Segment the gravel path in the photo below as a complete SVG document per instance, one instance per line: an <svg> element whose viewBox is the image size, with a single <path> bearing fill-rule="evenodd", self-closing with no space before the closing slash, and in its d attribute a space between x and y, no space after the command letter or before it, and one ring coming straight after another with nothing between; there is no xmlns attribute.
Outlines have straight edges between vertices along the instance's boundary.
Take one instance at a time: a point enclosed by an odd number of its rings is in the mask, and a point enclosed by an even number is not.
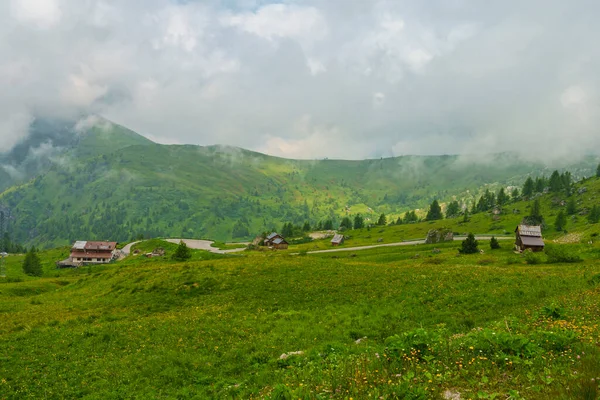
<svg viewBox="0 0 600 400"><path fill-rule="evenodd" d="M245 250L245 248L222 250L210 246L214 241L205 240L183 239L161 239L169 243L179 244L180 241L183 241L189 248L203 250L219 254L224 254L240 252ZM132 246L134 246L142 241L137 241L128 244L122 249L122 253L125 257L130 255Z"/></svg>
<svg viewBox="0 0 600 400"><path fill-rule="evenodd" d="M347 251L357 251L370 249L384 247L406 246L415 245L420 245L425 244L425 240L424 239L420 240L414 240L401 242L364 246L351 247L343 248L339 248L324 250L308 251L307 254L327 253ZM490 240L492 236L490 235L483 235L479 236L475 236L476 240ZM495 237L499 240L507 240L514 239L513 237ZM454 237L454 241L462 241L466 237L458 236Z"/></svg>

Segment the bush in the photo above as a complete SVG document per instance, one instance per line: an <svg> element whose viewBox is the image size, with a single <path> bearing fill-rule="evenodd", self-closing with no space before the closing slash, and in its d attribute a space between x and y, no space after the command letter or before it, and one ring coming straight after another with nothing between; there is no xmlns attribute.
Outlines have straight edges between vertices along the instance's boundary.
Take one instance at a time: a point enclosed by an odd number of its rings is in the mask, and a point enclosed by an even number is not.
<svg viewBox="0 0 600 400"><path fill-rule="evenodd" d="M32 276L42 276L43 271L42 270L40 258L37 254L36 250L32 247L25 257L22 267L25 274Z"/></svg>
<svg viewBox="0 0 600 400"><path fill-rule="evenodd" d="M547 256L547 261L550 263L571 263L578 262L582 261L581 257L577 254L570 250L567 246L563 245L546 245L545 252Z"/></svg>
<svg viewBox="0 0 600 400"><path fill-rule="evenodd" d="M542 257L539 253L535 253L529 249L524 252L525 259L527 263L528 264L533 265L540 264L542 261Z"/></svg>

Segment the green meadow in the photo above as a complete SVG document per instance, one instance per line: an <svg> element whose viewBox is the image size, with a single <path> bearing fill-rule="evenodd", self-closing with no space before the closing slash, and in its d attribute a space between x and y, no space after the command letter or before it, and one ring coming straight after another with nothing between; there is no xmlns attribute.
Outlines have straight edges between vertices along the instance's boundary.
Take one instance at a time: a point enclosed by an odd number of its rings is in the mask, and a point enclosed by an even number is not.
<svg viewBox="0 0 600 400"><path fill-rule="evenodd" d="M40 253L45 271L42 278L26 277L21 270L22 256L8 256L7 277L0 280L0 399L76 398L103 399L139 398L214 399L434 399L460 395L462 399L598 399L600 328L598 324L600 297L600 246L593 244L550 245L578 261L564 264L540 254L536 264L528 263L529 258L511 251L511 241L501 242L502 249L491 251L487 241L479 242L484 254L458 255L459 243L382 248L370 250L297 256L282 252L247 252L225 256L195 250L190 261L177 263L169 260L174 247L159 240L138 244L142 252L161 246L168 250L165 257L149 259L138 255L107 266L56 271L53 262L69 253L65 248Z"/></svg>

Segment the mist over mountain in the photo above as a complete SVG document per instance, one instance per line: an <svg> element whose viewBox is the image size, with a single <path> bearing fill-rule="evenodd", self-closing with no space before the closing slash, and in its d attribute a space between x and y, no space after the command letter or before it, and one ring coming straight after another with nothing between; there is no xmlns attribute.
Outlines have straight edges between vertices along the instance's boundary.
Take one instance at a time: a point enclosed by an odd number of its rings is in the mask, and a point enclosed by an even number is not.
<svg viewBox="0 0 600 400"><path fill-rule="evenodd" d="M336 224L345 216L361 213L368 222L384 212L391 220L412 209L426 208L434 198L444 203L456 199L465 207L469 206L485 188L497 189L509 185L520 185L529 174L550 174L553 168L567 168L577 177L590 176L599 160L591 156L556 165L527 160L514 153L437 156L408 156L362 160L296 160L274 157L232 146L160 145L126 128L96 116L88 116L76 121L36 121L31 135L3 157L4 170L17 171L1 181L7 189L0 193L0 207L10 212L9 229L19 242L47 246L66 244L78 238L125 241L137 235L196 238L203 237L224 240L250 239L257 233L279 227L286 222L316 224L329 218Z"/></svg>

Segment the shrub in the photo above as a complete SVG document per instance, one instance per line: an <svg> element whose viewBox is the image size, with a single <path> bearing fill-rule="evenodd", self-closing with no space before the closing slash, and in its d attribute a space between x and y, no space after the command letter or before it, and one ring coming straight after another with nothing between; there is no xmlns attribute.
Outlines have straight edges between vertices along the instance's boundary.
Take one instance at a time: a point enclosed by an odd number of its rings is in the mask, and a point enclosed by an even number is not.
<svg viewBox="0 0 600 400"><path fill-rule="evenodd" d="M36 250L32 247L25 257L22 267L25 274L32 276L42 276L43 271L42 270L40 258L37 254Z"/></svg>
<svg viewBox="0 0 600 400"><path fill-rule="evenodd" d="M539 253L535 253L529 249L524 252L525 259L527 263L528 264L533 265L540 264L542 261L542 257Z"/></svg>
<svg viewBox="0 0 600 400"><path fill-rule="evenodd" d="M564 245L546 245L545 252L547 256L547 261L550 263L570 263L579 262L582 260L580 256L569 249Z"/></svg>

